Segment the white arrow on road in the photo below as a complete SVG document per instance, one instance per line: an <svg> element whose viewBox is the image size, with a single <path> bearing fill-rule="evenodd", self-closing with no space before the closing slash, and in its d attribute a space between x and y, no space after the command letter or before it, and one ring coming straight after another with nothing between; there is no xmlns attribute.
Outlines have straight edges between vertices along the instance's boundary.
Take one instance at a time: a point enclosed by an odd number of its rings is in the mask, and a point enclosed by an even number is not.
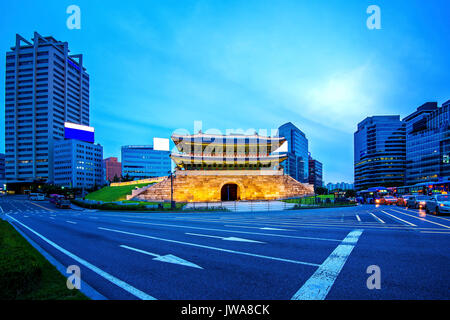
<svg viewBox="0 0 450 320"><path fill-rule="evenodd" d="M134 251L138 252L155 257L153 260L163 262L182 265L191 267L196 268L203 269L203 268L195 264L178 257L171 254L165 255L160 255L152 253L139 249L131 247L124 245L120 245L120 247Z"/></svg>
<svg viewBox="0 0 450 320"><path fill-rule="evenodd" d="M190 235L207 237L221 239L227 241L236 241L241 242L260 243L264 243L264 242L253 240L241 238L235 237L227 237L215 236L199 234L191 233L186 233L184 234Z"/></svg>

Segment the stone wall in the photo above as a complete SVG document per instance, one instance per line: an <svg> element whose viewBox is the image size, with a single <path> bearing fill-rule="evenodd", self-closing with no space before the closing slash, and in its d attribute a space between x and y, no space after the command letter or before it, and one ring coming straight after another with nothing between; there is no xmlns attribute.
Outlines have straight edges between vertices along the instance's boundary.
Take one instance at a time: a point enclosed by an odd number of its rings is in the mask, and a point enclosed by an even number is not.
<svg viewBox="0 0 450 320"><path fill-rule="evenodd" d="M234 175L230 173L229 175L177 175L173 177L174 192L173 197L176 202L210 202L221 201L221 189L226 184L236 184L238 187L238 194L239 200L275 200L314 194L313 185L300 183L291 177L286 175ZM170 201L170 177L165 180L150 187L135 198L141 200Z"/></svg>

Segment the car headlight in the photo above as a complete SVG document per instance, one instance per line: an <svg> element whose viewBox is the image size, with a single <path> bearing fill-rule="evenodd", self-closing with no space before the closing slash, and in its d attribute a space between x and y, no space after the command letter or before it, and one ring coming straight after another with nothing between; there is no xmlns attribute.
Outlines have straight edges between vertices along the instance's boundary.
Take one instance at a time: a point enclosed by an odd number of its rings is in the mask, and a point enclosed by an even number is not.
<svg viewBox="0 0 450 320"><path fill-rule="evenodd" d="M418 203L421 205L425 205L427 203L423 201L422 201Z"/></svg>
<svg viewBox="0 0 450 320"><path fill-rule="evenodd" d="M444 207L444 204L442 203L441 202L440 207Z"/></svg>

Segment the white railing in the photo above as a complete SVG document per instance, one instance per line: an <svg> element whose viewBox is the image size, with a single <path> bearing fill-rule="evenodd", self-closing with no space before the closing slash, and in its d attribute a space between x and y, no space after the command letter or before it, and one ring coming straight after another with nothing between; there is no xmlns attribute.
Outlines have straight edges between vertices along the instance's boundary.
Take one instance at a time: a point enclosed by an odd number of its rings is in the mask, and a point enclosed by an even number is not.
<svg viewBox="0 0 450 320"><path fill-rule="evenodd" d="M294 207L296 203L290 203L283 201L277 201L233 201L213 202L189 203L184 206L184 210L195 210L216 209L218 210L223 209L228 211L237 212L253 212L274 211L278 211L290 209Z"/></svg>

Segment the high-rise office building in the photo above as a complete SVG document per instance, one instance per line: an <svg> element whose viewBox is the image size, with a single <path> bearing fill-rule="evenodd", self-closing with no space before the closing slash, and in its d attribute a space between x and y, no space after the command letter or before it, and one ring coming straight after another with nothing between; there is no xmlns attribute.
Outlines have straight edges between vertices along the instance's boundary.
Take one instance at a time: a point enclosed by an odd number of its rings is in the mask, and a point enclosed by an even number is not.
<svg viewBox="0 0 450 320"><path fill-rule="evenodd" d="M437 102L428 102L421 106L414 112L402 120L406 123L406 185L413 185L419 183L441 181L450 179L450 100L441 105L443 107L438 107Z"/></svg>
<svg viewBox="0 0 450 320"><path fill-rule="evenodd" d="M309 184L313 184L315 188L320 187L322 187L323 183L323 167L322 163L314 159L310 156L309 157Z"/></svg>
<svg viewBox="0 0 450 320"><path fill-rule="evenodd" d="M288 146L287 158L282 164L284 167L285 173L292 177L298 181L308 183L308 179L309 171L308 167L309 163L308 152L308 140L303 132L290 122L284 124L278 128L278 136L286 138Z"/></svg>
<svg viewBox="0 0 450 320"><path fill-rule="evenodd" d="M0 154L0 182L3 182L5 179L5 154L1 153Z"/></svg>
<svg viewBox="0 0 450 320"><path fill-rule="evenodd" d="M115 177L120 178L122 173L122 167L121 162L118 161L117 157L110 157L103 160L103 165L105 169L105 178L106 180L111 182L113 181Z"/></svg>
<svg viewBox="0 0 450 320"><path fill-rule="evenodd" d="M64 122L70 122L89 126L89 76L84 68L82 55L69 55L68 43L55 40L53 37L44 37L35 32L31 42L16 34L16 43L6 55L5 110L5 140L6 162L6 178L9 185L31 184L35 181L53 182L53 153L54 141L64 139Z"/></svg>
<svg viewBox="0 0 450 320"><path fill-rule="evenodd" d="M121 150L122 170L122 176L129 176L135 180L150 178L155 177L167 176L171 168L170 151L162 150L155 150L153 146L145 145L143 146L122 146Z"/></svg>
<svg viewBox="0 0 450 320"><path fill-rule="evenodd" d="M382 186L386 187L403 185L405 180L406 138L405 123L400 120L400 116L374 116L367 118L358 124L358 128L354 135L354 164L355 186L356 190L362 190L371 187Z"/></svg>
<svg viewBox="0 0 450 320"><path fill-rule="evenodd" d="M102 159L103 157L103 147L100 145L73 139L66 140L56 140L54 146L54 184L71 188L91 188L95 186L101 186L105 184Z"/></svg>
<svg viewBox="0 0 450 320"><path fill-rule="evenodd" d="M73 188L91 188L95 186L101 186L105 184L103 168L103 146L94 143L94 128L65 122L65 140L56 140L54 143L54 183L61 186Z"/></svg>

